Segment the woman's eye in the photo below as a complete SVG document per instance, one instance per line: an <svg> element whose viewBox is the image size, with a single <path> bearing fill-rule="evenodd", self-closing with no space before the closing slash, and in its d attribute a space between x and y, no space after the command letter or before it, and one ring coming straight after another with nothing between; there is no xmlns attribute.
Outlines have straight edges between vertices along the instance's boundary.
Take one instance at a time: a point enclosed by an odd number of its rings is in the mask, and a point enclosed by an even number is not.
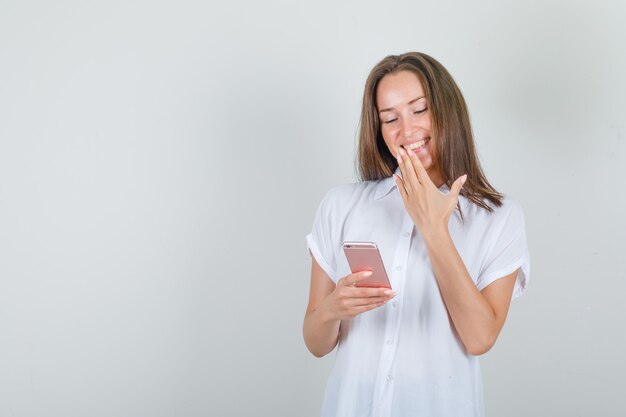
<svg viewBox="0 0 626 417"><path fill-rule="evenodd" d="M386 124L389 124L394 122L398 119L396 117L395 119L391 119L383 122Z"/></svg>
<svg viewBox="0 0 626 417"><path fill-rule="evenodd" d="M423 113L428 109L426 108L423 109L414 111L414 114L419 114Z"/></svg>

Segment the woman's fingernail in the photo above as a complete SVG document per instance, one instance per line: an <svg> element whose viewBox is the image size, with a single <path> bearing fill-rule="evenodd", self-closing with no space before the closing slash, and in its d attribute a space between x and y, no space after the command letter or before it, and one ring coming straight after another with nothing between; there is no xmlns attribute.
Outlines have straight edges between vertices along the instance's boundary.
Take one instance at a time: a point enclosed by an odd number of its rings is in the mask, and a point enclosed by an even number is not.
<svg viewBox="0 0 626 417"><path fill-rule="evenodd" d="M405 156L406 154L405 150L403 149L405 148L400 147L399 150L400 156Z"/></svg>
<svg viewBox="0 0 626 417"><path fill-rule="evenodd" d="M397 294L392 290L386 290L385 292L384 290L384 295L389 296L394 296Z"/></svg>
<svg viewBox="0 0 626 417"><path fill-rule="evenodd" d="M372 275L372 271L366 271L362 273L363 278L364 277L368 277Z"/></svg>
<svg viewBox="0 0 626 417"><path fill-rule="evenodd" d="M462 185L466 182L467 178L467 174L466 174L462 176L461 179L461 183Z"/></svg>
<svg viewBox="0 0 626 417"><path fill-rule="evenodd" d="M409 147L407 148L407 152L410 156L414 155L414 154L413 150Z"/></svg>

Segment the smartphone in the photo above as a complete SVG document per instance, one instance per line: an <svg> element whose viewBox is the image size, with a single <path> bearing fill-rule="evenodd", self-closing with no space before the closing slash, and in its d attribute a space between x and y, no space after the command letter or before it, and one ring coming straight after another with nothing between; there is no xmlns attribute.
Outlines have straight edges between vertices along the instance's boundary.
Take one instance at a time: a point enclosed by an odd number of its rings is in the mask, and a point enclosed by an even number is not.
<svg viewBox="0 0 626 417"><path fill-rule="evenodd" d="M376 244L371 242L343 242L343 249L349 264L352 273L367 271L372 271L372 276L355 284L360 287L370 287L377 288L382 287L391 289L391 285L384 267L381 256Z"/></svg>

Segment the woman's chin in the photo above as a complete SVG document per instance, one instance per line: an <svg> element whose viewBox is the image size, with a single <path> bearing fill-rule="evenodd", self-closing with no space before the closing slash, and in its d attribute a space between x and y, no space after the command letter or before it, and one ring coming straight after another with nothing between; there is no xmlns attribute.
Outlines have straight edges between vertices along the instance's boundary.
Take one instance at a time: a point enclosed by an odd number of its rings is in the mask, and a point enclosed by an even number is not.
<svg viewBox="0 0 626 417"><path fill-rule="evenodd" d="M421 163L426 170L429 170L433 164L432 163L432 159L431 155L427 153L425 154L419 154L418 152L418 157Z"/></svg>

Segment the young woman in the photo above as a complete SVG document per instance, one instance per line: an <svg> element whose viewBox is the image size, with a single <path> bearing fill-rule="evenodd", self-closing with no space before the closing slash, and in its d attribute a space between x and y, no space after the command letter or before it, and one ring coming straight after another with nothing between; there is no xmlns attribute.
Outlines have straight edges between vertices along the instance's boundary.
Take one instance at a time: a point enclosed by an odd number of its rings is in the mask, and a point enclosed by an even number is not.
<svg viewBox="0 0 626 417"><path fill-rule="evenodd" d="M497 192L488 182L480 166L475 149L467 109L460 90L446 69L436 60L421 52L383 58L370 72L364 91L359 144L359 168L362 181L331 189L320 204L308 242L312 258L310 295L303 330L306 346L315 356L322 357L337 347L336 362L328 382L322 415L340 417L393 416L458 417L483 415L482 384L477 356L487 352L494 344L506 318L511 299L523 293L529 276L529 261L522 210L515 201ZM342 248L343 241L372 241L378 246L393 289L359 287L358 283L369 276L369 272L351 273Z"/></svg>

